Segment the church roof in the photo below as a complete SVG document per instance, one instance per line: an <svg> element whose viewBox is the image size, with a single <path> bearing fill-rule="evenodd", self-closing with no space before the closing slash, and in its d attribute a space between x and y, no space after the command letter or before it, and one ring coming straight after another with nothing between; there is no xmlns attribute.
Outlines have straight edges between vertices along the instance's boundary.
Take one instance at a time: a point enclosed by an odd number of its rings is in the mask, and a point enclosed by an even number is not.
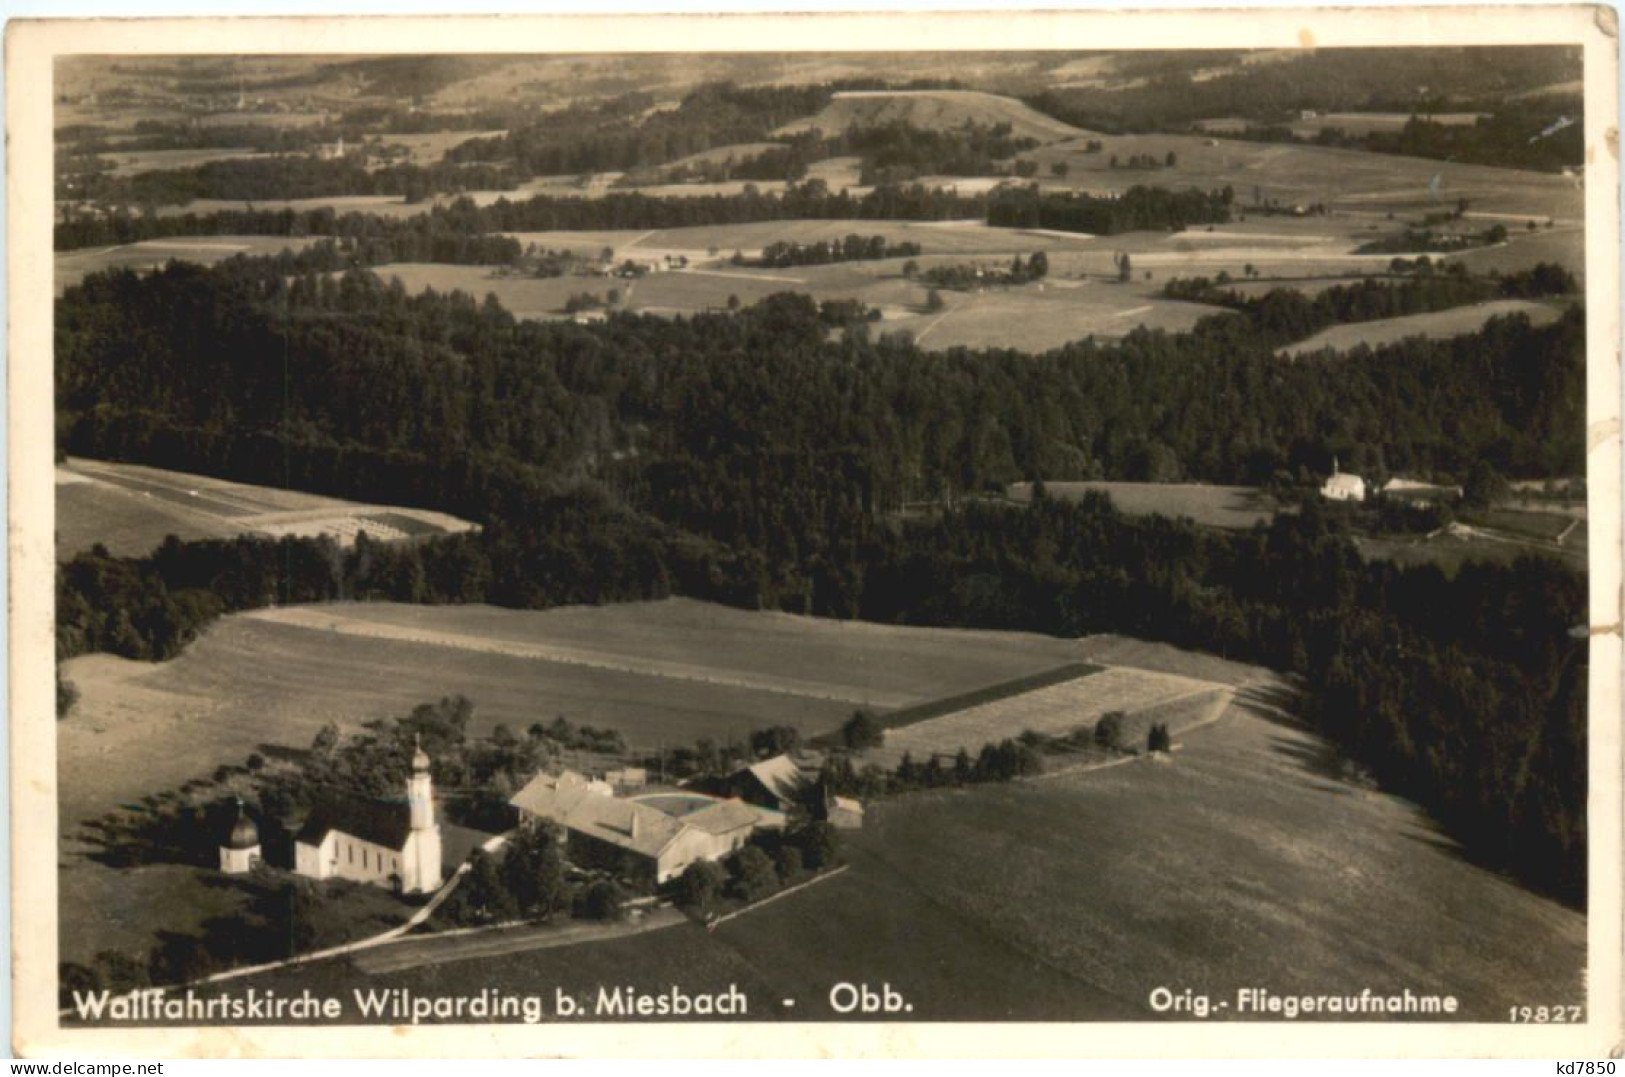
<svg viewBox="0 0 1625 1077"><path fill-rule="evenodd" d="M330 832L334 831L393 850L404 848L411 831L410 805L405 800L387 800L344 794L334 794L324 798L315 805L295 839L301 844L320 845Z"/></svg>
<svg viewBox="0 0 1625 1077"><path fill-rule="evenodd" d="M257 826L244 810L243 812L239 801L237 818L224 843L227 848L235 850L251 849L260 845L260 836Z"/></svg>

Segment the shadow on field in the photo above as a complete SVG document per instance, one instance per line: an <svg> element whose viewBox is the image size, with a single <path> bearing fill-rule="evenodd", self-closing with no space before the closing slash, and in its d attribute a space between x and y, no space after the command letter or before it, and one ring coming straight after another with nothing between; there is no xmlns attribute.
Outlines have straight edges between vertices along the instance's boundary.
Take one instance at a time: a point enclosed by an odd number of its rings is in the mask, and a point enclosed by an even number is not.
<svg viewBox="0 0 1625 1077"><path fill-rule="evenodd" d="M1290 759L1308 773L1333 784L1315 784L1311 787L1323 792L1345 795L1359 789L1376 789L1376 784L1360 765L1346 756L1334 745L1320 737L1297 712L1299 693L1288 685L1266 684L1245 687L1237 691L1234 702L1249 714L1263 719L1293 734L1272 736L1269 740L1272 751Z"/></svg>
<svg viewBox="0 0 1625 1077"><path fill-rule="evenodd" d="M1240 706L1250 714L1264 719L1274 724L1297 730L1308 731L1307 723L1297 714L1299 693L1288 685L1280 684L1256 684L1237 688L1234 697L1234 705Z"/></svg>

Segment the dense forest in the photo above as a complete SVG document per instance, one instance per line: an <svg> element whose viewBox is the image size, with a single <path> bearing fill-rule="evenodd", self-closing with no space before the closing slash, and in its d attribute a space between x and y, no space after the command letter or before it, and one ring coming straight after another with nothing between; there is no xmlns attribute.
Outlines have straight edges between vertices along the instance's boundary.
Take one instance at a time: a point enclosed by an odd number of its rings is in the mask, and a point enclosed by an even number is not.
<svg viewBox="0 0 1625 1077"><path fill-rule="evenodd" d="M72 188L66 187L67 179L59 179L58 197L149 207L186 204L195 200L259 201L348 196L402 196L412 203L441 192L472 190L512 190L520 180L510 169L489 165L395 165L369 170L362 153L331 160L300 154L218 160L188 168L144 171L125 177L98 172L80 173L71 176Z"/></svg>
<svg viewBox="0 0 1625 1077"><path fill-rule="evenodd" d="M1531 92L1582 78L1581 50L1511 47L1386 50L1354 48L1319 49L1283 61L1236 65L1216 73L1203 71L1202 54L1192 53L1177 58L1148 54L1143 76L1118 86L1072 86L1041 91L1024 99L1037 110L1082 128L1113 133L1187 130L1195 121L1216 117L1235 117L1266 125L1297 119L1302 111L1362 111L1410 114L1477 111L1550 112L1548 124L1568 109L1569 99ZM1511 96L1528 94L1508 108ZM1563 163L1580 164L1578 155Z"/></svg>
<svg viewBox="0 0 1625 1077"><path fill-rule="evenodd" d="M58 656L103 649L143 659L170 656L212 618L235 608L342 597L541 606L683 594L734 604L896 622L1079 633L1115 630L1256 661L1305 675L1305 714L1389 787L1427 805L1475 857L1578 904L1584 874L1585 642L1568 631L1585 620L1585 578L1546 559L1442 572L1366 562L1315 502L1250 532L1224 535L1166 519L1122 517L1099 497L1068 505L1038 494L1025 510L966 498L1019 478L1178 478L1255 484L1344 464L1458 476L1482 461L1511 476L1569 475L1583 468L1584 310L1542 328L1512 317L1458 340L1415 341L1298 364L1274 359L1275 308L1316 310L1316 301L1279 299L1210 320L1185 336L1138 330L1119 342L1080 341L1038 356L1001 350L924 353L901 339L839 334L810 297L781 294L739 311L672 319L616 314L599 326L524 322L463 294L411 296L365 272L289 274L283 260L239 258L218 266L97 273L57 301L58 446L65 451L458 513L481 524L479 532L392 546L299 539L167 544L148 558L114 559L98 549L63 566L59 580ZM1359 286L1326 302L1339 311L1408 302L1411 280ZM941 507L930 519L900 524L890 509L927 498Z"/></svg>
<svg viewBox="0 0 1625 1077"><path fill-rule="evenodd" d="M1400 130L1351 133L1329 124L1312 136L1296 134L1293 128L1282 124L1252 125L1227 137L1276 142L1291 142L1500 167L1552 171L1578 166L1583 158L1583 111L1580 97L1560 96L1504 106L1470 124L1437 122L1426 115L1412 115Z"/></svg>
<svg viewBox="0 0 1625 1077"><path fill-rule="evenodd" d="M1498 319L1476 336L1414 341L1311 364L1282 364L1245 318L1215 318L1193 335L1139 330L1117 343L1081 341L1039 356L1007 351L923 353L893 338L827 340L828 326L809 297L783 294L741 312L673 319L619 314L600 327L517 321L495 304L458 294L411 296L363 271L286 278L275 259L238 259L211 270L178 264L143 277L124 270L92 276L59 300L56 341L60 445L68 451L298 485L376 500L423 499L422 489L401 490L360 461L498 459L573 478L599 476L640 489L640 470L614 458L724 468L733 460L852 451L863 461L875 510L922 498L950 499L1026 478L1147 478L1151 459L1172 457L1177 476L1205 482L1261 484L1283 471L1325 473L1334 454L1351 466L1379 458L1387 470L1459 475L1480 459L1513 478L1577 473L1582 468L1583 310L1539 329L1520 318ZM265 437L283 446L269 457L293 472L284 478L250 462ZM454 482L434 498L447 511L469 511ZM721 405L742 398L757 402L748 412Z"/></svg>

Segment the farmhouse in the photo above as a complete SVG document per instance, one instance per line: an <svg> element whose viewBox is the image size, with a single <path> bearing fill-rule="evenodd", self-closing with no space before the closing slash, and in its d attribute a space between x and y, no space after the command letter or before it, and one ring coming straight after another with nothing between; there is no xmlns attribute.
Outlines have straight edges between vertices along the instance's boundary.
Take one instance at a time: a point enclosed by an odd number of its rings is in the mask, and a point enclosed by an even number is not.
<svg viewBox="0 0 1625 1077"><path fill-rule="evenodd" d="M1321 495L1328 500L1345 501L1364 501L1366 494L1365 482L1360 476L1341 472L1338 463L1334 457L1333 473L1322 486Z"/></svg>
<svg viewBox="0 0 1625 1077"><path fill-rule="evenodd" d="M559 825L571 861L579 866L595 866L631 875L655 886L676 877L695 861L721 859L742 847L762 820L762 814L736 799L723 799L677 817L647 803L614 796L608 784L568 771L558 775L538 774L510 800L523 822L543 819Z"/></svg>
<svg viewBox="0 0 1625 1077"><path fill-rule="evenodd" d="M831 795L824 787L816 771L786 753L739 768L727 776L704 784L710 792L737 798L763 812L764 825L783 826L790 811L798 806L806 808L811 816L841 828L856 829L862 826L863 804L855 799Z"/></svg>
<svg viewBox="0 0 1625 1077"><path fill-rule="evenodd" d="M405 800L382 800L353 796L332 796L316 805L296 837L295 872L318 879L335 877L390 887L398 893L417 894L435 891L442 883L442 843L440 826L435 816L429 758L419 745L414 754Z"/></svg>

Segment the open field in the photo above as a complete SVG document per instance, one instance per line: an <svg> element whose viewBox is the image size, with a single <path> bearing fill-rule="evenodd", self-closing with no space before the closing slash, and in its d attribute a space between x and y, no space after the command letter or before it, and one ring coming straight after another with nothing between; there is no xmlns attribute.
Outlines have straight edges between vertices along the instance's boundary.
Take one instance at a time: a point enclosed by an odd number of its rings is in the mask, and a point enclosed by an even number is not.
<svg viewBox="0 0 1625 1077"><path fill-rule="evenodd" d="M421 166L425 166L439 163L448 151L462 143L476 139L489 139L503 136L507 132L500 130L477 131L458 130L421 133L392 133L386 132L368 136L365 141L370 144L375 142L384 146L405 148L408 152L407 162Z"/></svg>
<svg viewBox="0 0 1625 1077"><path fill-rule="evenodd" d="M151 150L128 152L112 152L101 156L113 166L107 175L117 178L124 178L151 171L191 168L213 162L232 160L268 159L277 155L257 152L249 148L212 148L214 149Z"/></svg>
<svg viewBox="0 0 1625 1077"><path fill-rule="evenodd" d="M995 288L976 293L943 291L944 311L925 313L929 288L901 277L901 259L765 270L719 263L651 274L635 281L595 277L535 278L497 275L491 267L395 263L375 268L379 277L400 279L409 292L462 290L481 300L489 293L519 318L559 319L570 296L585 293L606 300L612 288L621 294L620 310L666 316L727 309L730 296L748 306L772 294L786 291L806 293L818 300L855 299L883 311L877 331L907 330L921 346L932 349L1001 347L1040 352L1086 336L1119 337L1142 325L1182 332L1219 308L1162 298L1154 281L1124 284L1056 279L1018 288ZM643 242L616 245L617 257L682 251L686 249L655 245L660 238L646 234ZM560 233L522 233L524 241L558 248ZM603 247L604 232L574 248L595 254ZM1096 260L1107 264L1110 254L1100 253ZM921 256L919 263L929 267L931 259Z"/></svg>
<svg viewBox="0 0 1625 1077"><path fill-rule="evenodd" d="M593 236L598 248L609 245L619 254L631 247L643 252L680 253L694 259L715 250L716 256L727 260L736 250L753 257L768 245L780 241L803 244L844 239L847 235L883 236L890 245L908 241L919 244L924 254L996 255L1039 250L1051 251L1089 247L1091 236L1054 233L1036 234L1026 230L991 227L978 219L935 222L849 219L845 220L787 220L708 225L649 231L512 233L522 242L557 248L582 236Z"/></svg>
<svg viewBox="0 0 1625 1077"><path fill-rule="evenodd" d="M1524 300L1496 300L1439 311L1334 326L1280 349L1277 354L1283 357L1300 358L1324 351L1345 352L1361 346L1376 348L1414 337L1441 338L1477 333L1492 318L1521 314L1537 326L1555 322L1561 314L1560 308L1550 304Z"/></svg>
<svg viewBox="0 0 1625 1077"><path fill-rule="evenodd" d="M426 203L408 204L401 195L336 195L310 198L252 200L198 199L183 204L158 206L155 211L158 217L182 216L189 214L205 215L225 211L274 211L291 210L297 213L329 208L340 215L352 211L388 217L408 217L423 214L428 207Z"/></svg>
<svg viewBox="0 0 1625 1077"><path fill-rule="evenodd" d="M716 147L673 160L657 167L663 171L675 170L707 164L725 164L731 162L741 162L759 156L768 151L782 148L783 144L776 142L746 142Z"/></svg>
<svg viewBox="0 0 1625 1077"><path fill-rule="evenodd" d="M62 813L65 826L243 759L265 743L303 748L330 721L351 729L372 718L399 716L421 702L460 692L476 702L476 734L502 723L518 730L563 714L573 721L621 730L636 748L690 742L703 735L726 741L770 724L790 724L810 734L833 729L859 705L902 706L1037 672L1075 659L1077 643L1029 634L903 628L739 611L684 600L538 611L352 603L264 611L221 619L176 659L163 664L137 663L102 654L66 662L63 673L82 692L78 707L58 726Z"/></svg>
<svg viewBox="0 0 1625 1077"><path fill-rule="evenodd" d="M1582 192L1574 180L1561 175L1322 147L1253 142L1184 135L1108 135L1101 153L1085 153L1085 138L1044 146L1021 156L1039 162L1045 186L1121 192L1136 184L1209 190L1231 185L1241 206L1252 204L1255 187L1264 200L1275 200L1285 207L1326 203L1334 210L1355 209L1417 213L1453 206L1459 198L1467 198L1474 209L1578 222L1583 220ZM1150 155L1162 161L1170 151L1176 155L1176 167L1147 170L1109 167L1111 158ZM1063 182L1049 177L1052 162L1065 161L1069 173ZM1431 187L1435 175L1439 180L1436 197Z"/></svg>
<svg viewBox="0 0 1625 1077"><path fill-rule="evenodd" d="M1324 744L1277 711L1272 690L1263 687L1240 694L1221 720L1179 738L1184 748L1164 763L1144 762L1029 782L909 795L871 805L865 828L846 837L847 873L708 931L685 925L624 940L439 964L366 977L366 986L454 994L492 985L550 996L555 986L581 997L605 982L658 991L676 981L692 992L740 984L754 1019L829 1020L828 987L841 980L888 982L914 1005L905 1020L1017 1019L1096 1020L1149 1017L1148 996L1156 986L1195 990L1231 1005L1214 1016L1235 1017L1237 989L1262 984L1277 993L1415 992L1455 995L1467 1020L1494 1021L1531 992L1555 1002L1579 1001L1585 949L1585 918L1465 862L1413 805L1329 776ZM253 980L260 987L349 986L359 970L337 960ZM1259 678L1238 668L1233 681Z"/></svg>
<svg viewBox="0 0 1625 1077"><path fill-rule="evenodd" d="M1259 522L1268 522L1280 506L1253 487L1193 484L1081 481L1045 483L1045 490L1052 498L1079 499L1088 492L1105 493L1120 512L1137 515L1159 514L1176 518L1189 518L1200 525L1245 531ZM1014 501L1025 503L1032 498L1032 484L1023 482L1011 485L1007 495Z"/></svg>
<svg viewBox="0 0 1625 1077"><path fill-rule="evenodd" d="M1200 318L1218 311L1214 307L1163 299L1138 287L1104 283L1051 282L1014 289L995 289L982 293L942 292L946 309L936 314L912 314L884 322L884 329L907 329L922 348L944 350L954 347L983 348L1009 348L1038 353L1087 336L1118 338L1141 326L1173 332L1189 331Z"/></svg>
<svg viewBox="0 0 1625 1077"><path fill-rule="evenodd" d="M1466 522L1521 536L1555 542L1574 528L1577 520L1568 514L1504 509L1494 509L1487 512L1472 515ZM1583 516L1579 522L1584 523Z"/></svg>
<svg viewBox="0 0 1625 1077"><path fill-rule="evenodd" d="M286 250L301 250L318 241L317 237L238 236L221 235L190 238L157 239L104 248L91 248L55 253L54 258L55 294L60 296L67 288L78 284L89 274L111 268L153 269L174 260L211 265L239 255L273 255Z"/></svg>
<svg viewBox="0 0 1625 1077"><path fill-rule="evenodd" d="M348 546L363 529L371 538L383 541L466 530L472 525L446 514L418 509L380 506L142 466L72 458L56 469L57 558L63 561L100 543L117 556L147 555L171 533L184 540L231 537L242 534L314 536L327 533Z"/></svg>
<svg viewBox="0 0 1625 1077"><path fill-rule="evenodd" d="M1402 566L1434 565L1452 577L1465 564L1472 561L1512 562L1523 556L1552 556L1581 572L1588 567L1587 528L1582 521L1559 545L1487 529L1457 526L1433 534L1414 538L1357 536L1354 541L1364 557L1389 561Z"/></svg>
<svg viewBox="0 0 1625 1077"><path fill-rule="evenodd" d="M1101 716L1118 710L1127 714L1177 703L1191 704L1182 723L1177 718L1169 725L1176 733L1180 725L1200 720L1201 711L1230 694L1226 687L1187 677L1129 668L1109 668L1093 674L887 730L884 746L864 753L864 759L894 767L905 753L922 762L934 755L952 756L962 748L974 756L981 747L1029 731L1057 737L1092 729ZM1144 739L1128 731L1126 744Z"/></svg>
<svg viewBox="0 0 1625 1077"><path fill-rule="evenodd" d="M984 92L949 90L919 91L853 91L836 93L829 105L817 115L782 126L775 133L783 136L813 129L830 136L854 127L869 127L902 121L923 129L946 130L963 126L968 121L984 126L1010 123L1014 136L1048 142L1077 137L1085 132L1033 109L1014 98Z"/></svg>

